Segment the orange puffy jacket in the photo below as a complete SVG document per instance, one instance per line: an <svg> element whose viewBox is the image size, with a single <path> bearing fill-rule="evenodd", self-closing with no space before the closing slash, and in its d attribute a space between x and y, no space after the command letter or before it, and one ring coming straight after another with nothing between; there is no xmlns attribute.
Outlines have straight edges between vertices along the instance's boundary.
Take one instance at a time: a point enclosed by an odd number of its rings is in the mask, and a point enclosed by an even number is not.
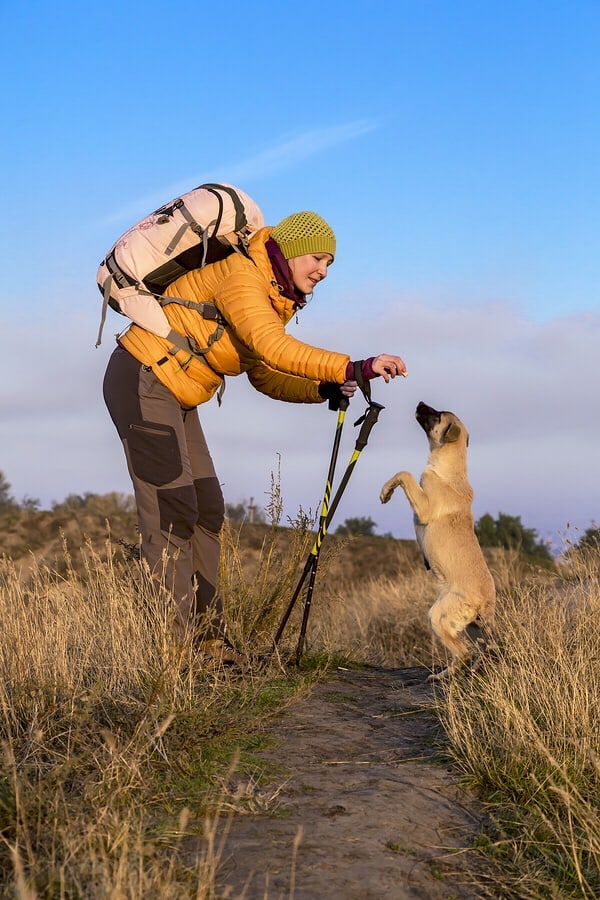
<svg viewBox="0 0 600 900"><path fill-rule="evenodd" d="M172 342L133 324L118 341L144 365L151 366L158 379L173 393L183 407L193 407L210 399L220 387L224 376L234 376L245 372L255 388L273 398L293 402L322 402L318 387L320 381L344 384L349 356L313 347L285 333L285 326L295 313L294 303L281 294L265 246L272 229L268 227L255 232L249 243L250 259L238 253L182 276L168 287L164 296L215 304L227 323L221 336L203 357L197 357L182 350L173 351ZM215 321L203 318L198 312L177 303L168 303L163 309L174 331L193 339L199 347L205 348L216 327Z"/></svg>

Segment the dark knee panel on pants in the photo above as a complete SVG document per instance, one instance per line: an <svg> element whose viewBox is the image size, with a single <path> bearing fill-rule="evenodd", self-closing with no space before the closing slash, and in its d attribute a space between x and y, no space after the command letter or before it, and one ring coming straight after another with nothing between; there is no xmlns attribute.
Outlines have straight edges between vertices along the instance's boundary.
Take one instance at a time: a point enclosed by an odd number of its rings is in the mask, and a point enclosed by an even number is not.
<svg viewBox="0 0 600 900"><path fill-rule="evenodd" d="M218 479L214 477L193 480L196 497L198 513L196 521L197 525L216 535L220 531L224 518L224 499Z"/></svg>
<svg viewBox="0 0 600 900"><path fill-rule="evenodd" d="M171 532L174 536L183 540L189 540L193 533L198 517L198 510L194 485L186 485L175 488L159 489L157 492L161 532Z"/></svg>
<svg viewBox="0 0 600 900"><path fill-rule="evenodd" d="M222 612L222 606L218 597L216 597L216 587L203 577L199 571L194 573L194 579L196 588L192 604L193 615L198 616L206 612L212 607L215 614L218 618Z"/></svg>

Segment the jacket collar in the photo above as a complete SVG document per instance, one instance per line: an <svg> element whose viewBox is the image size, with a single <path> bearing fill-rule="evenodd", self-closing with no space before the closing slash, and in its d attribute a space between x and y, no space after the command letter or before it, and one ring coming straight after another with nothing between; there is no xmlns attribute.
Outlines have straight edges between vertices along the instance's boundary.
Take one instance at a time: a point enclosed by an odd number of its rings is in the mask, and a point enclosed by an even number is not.
<svg viewBox="0 0 600 900"><path fill-rule="evenodd" d="M290 269L287 261L283 255L279 245L271 237L266 241L265 246L273 271L274 275L282 294L288 299L293 301L296 309L304 307L307 301L306 296L302 293L294 286Z"/></svg>

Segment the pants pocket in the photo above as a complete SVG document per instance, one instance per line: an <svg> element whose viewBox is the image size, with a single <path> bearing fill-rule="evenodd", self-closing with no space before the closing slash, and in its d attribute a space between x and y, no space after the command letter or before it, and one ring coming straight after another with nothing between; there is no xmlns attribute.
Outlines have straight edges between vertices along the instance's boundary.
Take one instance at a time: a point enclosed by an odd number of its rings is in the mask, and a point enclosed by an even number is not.
<svg viewBox="0 0 600 900"><path fill-rule="evenodd" d="M127 439L130 459L133 472L141 481L157 486L169 484L181 476L183 469L179 446L175 430L170 426L148 423L143 425L139 424L130 424Z"/></svg>

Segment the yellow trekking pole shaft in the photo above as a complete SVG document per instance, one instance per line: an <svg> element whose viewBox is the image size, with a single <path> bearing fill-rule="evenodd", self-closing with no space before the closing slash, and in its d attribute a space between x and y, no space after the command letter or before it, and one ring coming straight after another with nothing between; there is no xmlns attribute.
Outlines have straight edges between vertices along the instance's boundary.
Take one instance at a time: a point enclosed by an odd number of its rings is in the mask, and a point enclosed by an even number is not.
<svg viewBox="0 0 600 900"><path fill-rule="evenodd" d="M314 563L315 555L317 556L326 531L330 499L342 432L345 416L349 403L348 398L342 396L339 401L338 414L334 439L320 515L319 527L314 544L296 588L279 626L273 642L273 650L277 647L291 613L300 593L305 580Z"/></svg>
<svg viewBox="0 0 600 900"><path fill-rule="evenodd" d="M370 433L378 418L379 414L384 407L380 404L371 401L365 415L354 424L362 423L351 458L330 507L323 520L303 574L302 582L309 571L310 578L306 596L299 638L296 651L296 664L299 665L305 638L308 619L310 611L320 549L327 532L327 530L362 451L367 444Z"/></svg>

